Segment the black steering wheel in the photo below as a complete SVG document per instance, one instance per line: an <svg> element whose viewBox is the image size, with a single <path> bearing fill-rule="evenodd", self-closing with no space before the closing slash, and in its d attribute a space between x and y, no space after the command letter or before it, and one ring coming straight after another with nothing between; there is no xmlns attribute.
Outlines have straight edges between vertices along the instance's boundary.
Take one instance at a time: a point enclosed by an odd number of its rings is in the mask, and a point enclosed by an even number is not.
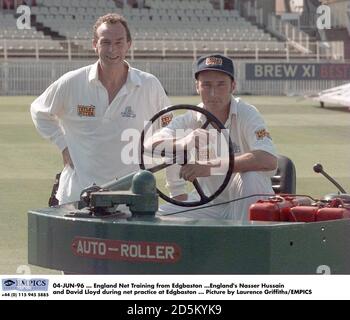
<svg viewBox="0 0 350 320"><path fill-rule="evenodd" d="M170 198L157 188L157 191L160 197L166 201L173 204L185 207L192 207L205 204L211 201L221 194L228 184L234 169L234 150L232 141L223 124L211 113L204 109L197 106L185 104L187 105L174 105L166 108L154 115L146 125L141 134L140 145L141 143L141 155L140 168L154 173L159 171L174 164L165 163L146 169L144 162L144 155L145 151L144 144L145 134L157 119L167 113L177 110L192 110L205 115L206 119L205 123L200 127L205 130L210 123L217 131L224 134L229 146L229 165L223 182L217 190L210 196L206 196L197 179L192 182L200 197L199 201L184 202ZM176 153L174 150L174 161L176 158ZM186 158L184 163L186 165Z"/></svg>

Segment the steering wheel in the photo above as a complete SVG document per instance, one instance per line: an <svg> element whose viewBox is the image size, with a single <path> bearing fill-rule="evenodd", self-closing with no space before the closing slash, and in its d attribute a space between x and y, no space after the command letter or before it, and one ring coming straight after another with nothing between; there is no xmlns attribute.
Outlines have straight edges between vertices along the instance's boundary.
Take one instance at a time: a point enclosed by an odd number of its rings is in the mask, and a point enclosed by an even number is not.
<svg viewBox="0 0 350 320"><path fill-rule="evenodd" d="M228 184L234 169L234 150L232 141L224 126L213 114L202 108L192 105L176 105L170 106L162 110L153 116L142 131L140 140L141 148L141 155L140 168L154 173L159 171L174 164L165 163L146 169L144 162L144 155L145 151L144 144L145 134L157 119L167 113L177 110L192 110L205 115L206 119L205 123L201 127L201 129L206 129L210 123L217 131L224 134L229 146L229 163L227 172L223 182L217 190L211 196L206 196L197 179L192 182L200 197L200 201L195 201L183 202L169 197L157 188L157 192L161 198L168 202L179 206L188 207L192 207L205 204L211 201L221 194ZM173 159L176 159L176 150L174 150ZM185 156L185 158L184 165L187 161Z"/></svg>

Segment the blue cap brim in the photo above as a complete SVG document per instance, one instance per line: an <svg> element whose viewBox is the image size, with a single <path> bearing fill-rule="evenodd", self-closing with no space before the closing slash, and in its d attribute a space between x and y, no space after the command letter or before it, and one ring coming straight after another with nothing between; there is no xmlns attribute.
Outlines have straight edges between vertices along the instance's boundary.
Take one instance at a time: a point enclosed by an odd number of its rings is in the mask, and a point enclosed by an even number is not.
<svg viewBox="0 0 350 320"><path fill-rule="evenodd" d="M206 68L202 69L196 72L195 75L195 79L197 79L199 73L203 71L218 71L224 73L228 75L234 80L234 76L230 73L221 69L215 68Z"/></svg>

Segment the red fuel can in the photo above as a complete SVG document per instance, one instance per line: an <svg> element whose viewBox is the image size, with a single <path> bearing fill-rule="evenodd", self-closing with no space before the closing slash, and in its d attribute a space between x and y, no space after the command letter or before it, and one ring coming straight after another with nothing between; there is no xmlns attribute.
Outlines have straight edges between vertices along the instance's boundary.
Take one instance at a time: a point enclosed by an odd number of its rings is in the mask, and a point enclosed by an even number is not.
<svg viewBox="0 0 350 320"><path fill-rule="evenodd" d="M350 218L350 209L346 208L322 208L318 210L316 217L316 221L321 221L332 220L341 219Z"/></svg>
<svg viewBox="0 0 350 320"><path fill-rule="evenodd" d="M289 220L287 221L294 222L312 222L316 221L316 215L319 209L319 207L315 206L298 206L291 208L289 214Z"/></svg>
<svg viewBox="0 0 350 320"><path fill-rule="evenodd" d="M257 203L251 205L249 211L250 220L267 221L280 221L280 209L279 204L282 200L272 199L270 200L258 200Z"/></svg>
<svg viewBox="0 0 350 320"><path fill-rule="evenodd" d="M298 198L293 196L278 196L265 200L259 200L254 204L250 206L249 212L250 216L250 220L267 221L289 221L290 209L296 206L301 205L310 205L312 201L308 198L302 197Z"/></svg>

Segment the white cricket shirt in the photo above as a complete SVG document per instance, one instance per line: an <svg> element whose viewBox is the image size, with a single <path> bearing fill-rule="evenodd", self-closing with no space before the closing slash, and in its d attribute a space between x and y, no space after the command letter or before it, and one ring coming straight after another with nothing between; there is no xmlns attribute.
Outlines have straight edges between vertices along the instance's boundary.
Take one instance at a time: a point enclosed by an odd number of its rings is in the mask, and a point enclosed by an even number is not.
<svg viewBox="0 0 350 320"><path fill-rule="evenodd" d="M98 61L97 63L67 73L47 88L45 92L34 101L31 106L32 118L37 129L42 136L51 140L61 151L67 146L74 164L74 170L67 165L62 172L57 197L60 203L64 203L78 200L82 189L94 183L99 185L139 169L138 163L137 150L133 149L131 144L139 146L139 137L144 126L144 121L149 120L152 116L170 103L158 79L152 75L129 66L127 80L110 105L107 90L98 79Z"/></svg>
<svg viewBox="0 0 350 320"><path fill-rule="evenodd" d="M244 102L240 99L232 96L231 100L229 116L224 126L229 130L229 134L233 144L235 156L256 150L262 150L276 156L276 150L268 131L265 123L261 115L255 107ZM197 129L204 123L206 118L198 112L193 111L189 111L182 115L175 117L169 125L161 130L159 134L164 137L175 136L177 129ZM267 193L272 193L271 178L275 171L260 171L257 176L259 181L256 181L256 185L251 187L252 192ZM223 181L223 176L212 176L208 177L197 178L200 184L207 195L211 195L216 191ZM234 179L235 174L233 174L230 182L223 192L214 200L214 203L224 202L233 199L238 196L234 192L235 188L230 185ZM185 182L179 183L178 181L174 183L168 180L167 184L172 196L174 196L185 193ZM245 189L248 194L250 186L246 186ZM203 107L203 102L197 106ZM257 184L259 188L257 192Z"/></svg>

